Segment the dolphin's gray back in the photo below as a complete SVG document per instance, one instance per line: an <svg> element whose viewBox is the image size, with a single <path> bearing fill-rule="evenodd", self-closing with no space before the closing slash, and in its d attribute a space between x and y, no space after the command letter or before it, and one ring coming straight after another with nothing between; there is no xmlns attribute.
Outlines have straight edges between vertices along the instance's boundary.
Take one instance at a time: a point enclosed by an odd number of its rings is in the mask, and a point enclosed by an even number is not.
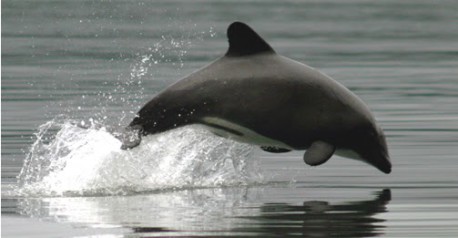
<svg viewBox="0 0 458 238"><path fill-rule="evenodd" d="M194 123L204 123L202 117L208 117L223 118L241 126L249 128L264 136L283 141L293 147L306 147L320 136L333 136L338 137L338 133L348 133L340 128L351 128L365 122L374 120L365 104L347 89L329 77L310 67L282 56L274 53L241 58L223 57L206 67L190 75L168 88L157 97L162 98L169 98L170 107L193 107L196 112ZM176 97L177 93L182 97Z"/></svg>

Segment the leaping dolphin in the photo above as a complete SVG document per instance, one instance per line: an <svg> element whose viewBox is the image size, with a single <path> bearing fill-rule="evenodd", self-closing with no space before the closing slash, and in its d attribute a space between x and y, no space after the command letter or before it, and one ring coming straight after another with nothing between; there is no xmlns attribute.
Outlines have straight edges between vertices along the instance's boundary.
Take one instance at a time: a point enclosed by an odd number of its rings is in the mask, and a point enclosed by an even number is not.
<svg viewBox="0 0 458 238"><path fill-rule="evenodd" d="M305 163L314 166L324 163L335 153L344 152L343 156L361 160L374 166L385 173L391 173L391 165L384 135L367 106L354 94L335 80L311 67L277 54L269 44L247 25L241 22L234 22L229 26L227 33L229 48L225 55L203 68L194 72L162 91L144 106L126 129L126 135L123 139L123 149L133 148L140 144L142 136L159 133L175 128L191 124L203 124L217 135L260 146L263 150L271 152L286 152L292 150L306 150L304 157Z"/></svg>

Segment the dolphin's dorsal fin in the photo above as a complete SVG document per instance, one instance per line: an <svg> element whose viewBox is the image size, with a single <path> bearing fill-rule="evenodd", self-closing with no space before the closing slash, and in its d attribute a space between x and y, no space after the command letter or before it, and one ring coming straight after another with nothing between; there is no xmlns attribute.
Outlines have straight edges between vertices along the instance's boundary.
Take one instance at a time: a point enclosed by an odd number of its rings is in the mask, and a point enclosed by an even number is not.
<svg viewBox="0 0 458 238"><path fill-rule="evenodd" d="M262 53L275 53L271 46L263 39L252 29L244 23L240 22L234 22L228 27L227 34L229 44L229 48L225 56L244 56Z"/></svg>

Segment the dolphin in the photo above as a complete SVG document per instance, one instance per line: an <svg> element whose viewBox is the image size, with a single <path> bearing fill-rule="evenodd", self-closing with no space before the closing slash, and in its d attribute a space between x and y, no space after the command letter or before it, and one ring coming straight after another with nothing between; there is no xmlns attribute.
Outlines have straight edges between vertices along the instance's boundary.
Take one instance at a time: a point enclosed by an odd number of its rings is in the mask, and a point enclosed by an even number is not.
<svg viewBox="0 0 458 238"><path fill-rule="evenodd" d="M140 110L132 121L126 128L121 140L123 142L122 149L130 149L139 145L142 136L159 133L179 127L192 124L201 124L217 135L260 146L265 151L276 153L287 152L293 150L306 150L303 157L306 164L316 166L325 163L334 153L368 163L385 173L391 173L391 165L384 133L376 123L375 118L362 100L342 85L328 76L311 67L280 55L246 23L234 22L227 29L229 47L225 55L199 70L195 71L159 93Z"/></svg>

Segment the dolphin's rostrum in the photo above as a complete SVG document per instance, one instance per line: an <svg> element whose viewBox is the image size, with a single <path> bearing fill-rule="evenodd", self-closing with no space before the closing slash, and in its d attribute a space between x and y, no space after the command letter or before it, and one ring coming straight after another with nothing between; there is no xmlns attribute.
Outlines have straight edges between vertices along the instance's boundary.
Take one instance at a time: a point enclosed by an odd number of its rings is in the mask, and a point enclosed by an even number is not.
<svg viewBox="0 0 458 238"><path fill-rule="evenodd" d="M218 135L257 145L268 152L284 152L292 150L306 150L303 161L312 166L323 164L336 152L369 163L385 173L391 173L391 165L384 135L367 106L354 94L339 83L320 72L306 65L277 54L270 45L245 23L235 22L229 26L227 32L229 48L225 55L203 68L187 76L158 94L144 106L126 129L123 140L123 150L135 147L141 142L141 136L158 133L189 124L202 124Z"/></svg>

